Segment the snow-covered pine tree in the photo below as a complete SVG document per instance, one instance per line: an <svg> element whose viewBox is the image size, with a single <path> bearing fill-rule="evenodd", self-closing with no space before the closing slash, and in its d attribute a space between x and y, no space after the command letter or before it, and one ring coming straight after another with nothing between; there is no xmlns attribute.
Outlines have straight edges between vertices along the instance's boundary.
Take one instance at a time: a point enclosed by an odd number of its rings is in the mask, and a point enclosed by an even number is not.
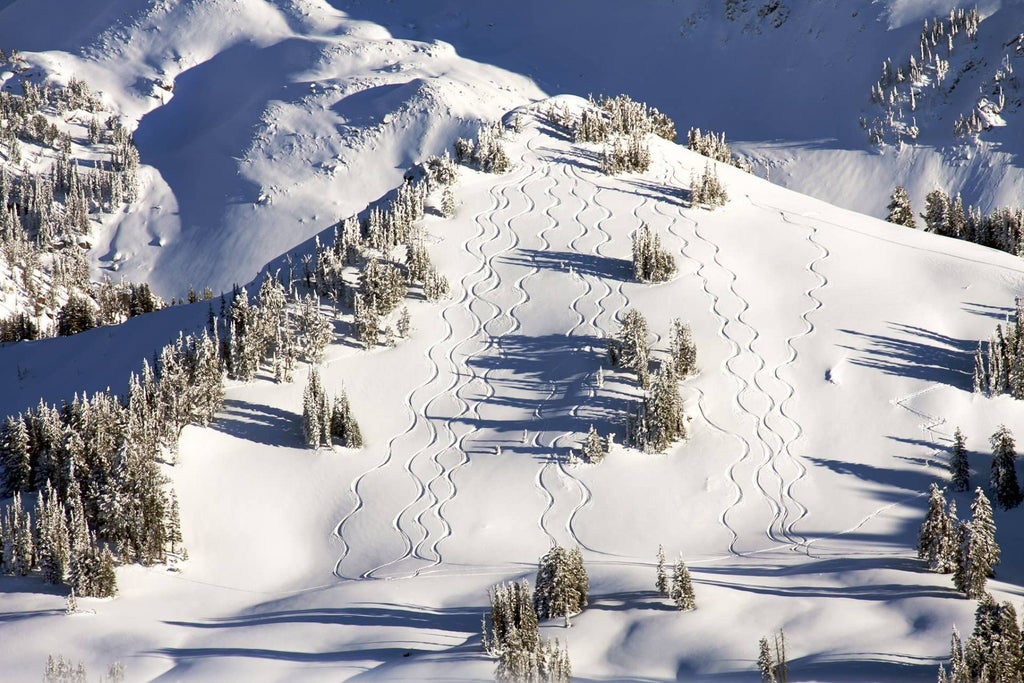
<svg viewBox="0 0 1024 683"><path fill-rule="evenodd" d="M483 636L484 648L490 655L497 655L506 649L533 651L540 646L540 636L537 616L533 603L533 597L527 580L518 583L510 582L494 586L488 593L490 604L490 621L483 624Z"/></svg>
<svg viewBox="0 0 1024 683"><path fill-rule="evenodd" d="M335 397L330 417L330 432L333 437L339 439L345 448L360 448L363 444L360 428L352 412L346 391L342 390L341 394Z"/></svg>
<svg viewBox="0 0 1024 683"><path fill-rule="evenodd" d="M633 234L633 262L634 276L642 282L650 282L654 283L668 281L676 273L676 265L673 256L661 246L660 237L652 232L648 225L644 224Z"/></svg>
<svg viewBox="0 0 1024 683"><path fill-rule="evenodd" d="M539 619L544 619L563 616L568 626L569 617L579 613L588 604L589 580L583 564L582 554L579 548L568 549L560 546L555 546L541 558L535 583L534 606Z"/></svg>
<svg viewBox="0 0 1024 683"><path fill-rule="evenodd" d="M40 493L37 499L36 513L37 527L37 562L40 568L44 582L54 585L64 583L70 558L70 551L65 509L49 481L46 490Z"/></svg>
<svg viewBox="0 0 1024 683"><path fill-rule="evenodd" d="M15 417L8 417L5 421L0 436L0 471L2 471L3 485L0 490L5 497L12 495L16 492L28 490L31 484L32 476L30 461L30 450L29 435L22 414Z"/></svg>
<svg viewBox="0 0 1024 683"><path fill-rule="evenodd" d="M670 588L667 573L665 555L663 546L659 544L657 556L656 575L656 582L655 587L659 594L666 597L670 597Z"/></svg>
<svg viewBox="0 0 1024 683"><path fill-rule="evenodd" d="M687 435L686 418L683 408L683 399L679 392L678 377L673 362L669 360L664 362L652 381L650 389L634 415L630 416L627 426L627 433L632 444L648 452L661 452L674 442L685 439Z"/></svg>
<svg viewBox="0 0 1024 683"><path fill-rule="evenodd" d="M380 315L373 306L366 303L361 294L355 293L353 301L354 313L353 326L357 337L363 344L365 348L372 348L376 346L380 337Z"/></svg>
<svg viewBox="0 0 1024 683"><path fill-rule="evenodd" d="M450 291L449 282L445 276L437 272L434 266L431 265L428 269L426 276L424 278L423 289L424 297L429 301L438 301L448 295Z"/></svg>
<svg viewBox="0 0 1024 683"><path fill-rule="evenodd" d="M451 218L455 215L456 207L454 195L452 190L450 187L446 186L442 192L442 196L440 206L441 215L445 218Z"/></svg>
<svg viewBox="0 0 1024 683"><path fill-rule="evenodd" d="M1004 509L1011 509L1020 505L1023 498L1016 474L1015 463L1016 458L1015 443L1012 433L1005 425L1000 425L990 438L993 454L990 484L999 505Z"/></svg>
<svg viewBox="0 0 1024 683"><path fill-rule="evenodd" d="M325 392L318 372L315 368L310 370L306 387L303 396L303 410L302 417L303 433L306 445L315 449L322 446L330 447L330 427L331 417Z"/></svg>
<svg viewBox="0 0 1024 683"><path fill-rule="evenodd" d="M648 325L645 317L636 309L629 309L624 316L620 329L609 340L608 352L610 361L613 365L633 372L637 375L640 385L645 388L649 385L650 349L648 343Z"/></svg>
<svg viewBox="0 0 1024 683"><path fill-rule="evenodd" d="M728 193L718 177L716 168L713 163L708 163L700 177L695 174L691 177L691 202L693 206L704 206L710 209L725 205L728 201Z"/></svg>
<svg viewBox="0 0 1024 683"><path fill-rule="evenodd" d="M762 683L776 683L775 673L776 663L773 658L768 639L763 636L759 641L759 647L758 666L762 679Z"/></svg>
<svg viewBox="0 0 1024 683"><path fill-rule="evenodd" d="M925 222L925 230L944 235L948 234L949 215L951 206L951 200L948 194L937 189L925 195L925 211L921 215Z"/></svg>
<svg viewBox="0 0 1024 683"><path fill-rule="evenodd" d="M970 484L970 471L966 448L966 440L960 428L956 427L954 434L949 464L951 479L951 484L954 491L962 492L969 490Z"/></svg>
<svg viewBox="0 0 1024 683"><path fill-rule="evenodd" d="M976 609L974 629L964 648L963 656L969 676L968 680L986 683L998 683L1004 681L1020 681L1024 675L1024 661L1021 648L1022 640L1015 609L1010 602L997 603L991 594L985 593L981 598Z"/></svg>
<svg viewBox="0 0 1024 683"><path fill-rule="evenodd" d="M697 368L696 364L697 350L689 324L683 322L679 319L673 319L672 324L671 340L669 350L679 378L683 379L696 372Z"/></svg>
<svg viewBox="0 0 1024 683"><path fill-rule="evenodd" d="M319 363L322 359L325 348L333 338L333 331L331 323L320 311L320 301L312 294L308 294L300 300L296 320L296 333L303 351L303 359L310 363Z"/></svg>
<svg viewBox="0 0 1024 683"><path fill-rule="evenodd" d="M692 610L696 608L695 595L689 571L682 559L678 559L674 567L670 596L680 610Z"/></svg>
<svg viewBox="0 0 1024 683"><path fill-rule="evenodd" d="M943 491L934 483L930 486L929 509L919 532L918 557L927 561L931 571L944 574L953 572L959 547L956 543L956 519L950 519Z"/></svg>
<svg viewBox="0 0 1024 683"><path fill-rule="evenodd" d="M960 561L954 574L954 581L957 588L965 593L968 598L977 599L984 595L986 582L1000 558L1000 550L995 538L996 530L992 514L991 504L980 487L978 487L971 507L972 519L964 526L961 547Z"/></svg>
<svg viewBox="0 0 1024 683"><path fill-rule="evenodd" d="M411 328L411 319L408 307L404 306L403 307L400 312L396 325L396 330L399 336L403 338L408 338Z"/></svg>
<svg viewBox="0 0 1024 683"><path fill-rule="evenodd" d="M966 660L965 653L960 634L956 626L954 625L951 636L950 674L948 679L949 683L973 683Z"/></svg>
<svg viewBox="0 0 1024 683"><path fill-rule="evenodd" d="M604 458L607 452L606 442L591 424L589 431L585 440L581 447L582 455L585 462L593 464L601 462Z"/></svg>
<svg viewBox="0 0 1024 683"><path fill-rule="evenodd" d="M888 212L887 221L896 224L911 228L916 228L916 223L912 209L909 196L905 187L898 185L892 194L887 208Z"/></svg>

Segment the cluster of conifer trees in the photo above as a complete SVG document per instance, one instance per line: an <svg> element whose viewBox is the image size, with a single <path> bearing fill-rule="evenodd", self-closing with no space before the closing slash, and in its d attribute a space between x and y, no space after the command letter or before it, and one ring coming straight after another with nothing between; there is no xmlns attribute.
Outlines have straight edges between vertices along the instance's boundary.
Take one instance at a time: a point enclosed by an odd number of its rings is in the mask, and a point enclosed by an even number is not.
<svg viewBox="0 0 1024 683"><path fill-rule="evenodd" d="M1024 640L1015 609L1008 600L998 604L991 594L985 593L981 597L975 613L975 623L973 631L965 644L962 640L958 629L954 626L951 638L951 651L949 668L940 665L938 679L939 683L999 683L1005 681L1018 681L1024 679Z"/></svg>
<svg viewBox="0 0 1024 683"><path fill-rule="evenodd" d="M657 558L655 587L659 594L672 600L678 609L686 611L696 609L696 601L694 589L688 568L682 558L678 559L674 564L672 576L670 581L667 570L663 546L659 545Z"/></svg>
<svg viewBox="0 0 1024 683"><path fill-rule="evenodd" d="M535 583L536 591L531 593L530 585L526 580L494 586L489 592L490 614L482 623L484 651L498 659L495 680L511 683L526 681L564 683L571 680L571 667L567 653L556 641L542 639L539 630L539 620L562 617L568 627L570 617L580 613L588 603L589 581L580 549L555 546L539 560Z"/></svg>
<svg viewBox="0 0 1024 683"><path fill-rule="evenodd" d="M660 236L652 232L648 225L644 224L633 234L632 254L634 275L640 282L663 282L668 280L676 273L676 264L673 255L661 246Z"/></svg>
<svg viewBox="0 0 1024 683"><path fill-rule="evenodd" d="M696 349L689 326L674 319L668 359L662 361L652 377L650 371L651 353L648 341L648 323L637 309L630 309L625 315L617 334L609 338L609 358L612 364L635 374L639 385L644 391L644 398L627 420L627 438L630 443L648 452L660 452L674 442L685 438L687 433L687 419L683 410L683 401L679 391L679 382L688 375L696 371Z"/></svg>
<svg viewBox="0 0 1024 683"><path fill-rule="evenodd" d="M725 133L716 134L710 130L703 134L699 128L691 128L688 132L688 149L716 161L734 166L746 172L752 172L751 164L735 155L727 144Z"/></svg>
<svg viewBox="0 0 1024 683"><path fill-rule="evenodd" d="M941 92L950 70L950 59L958 36L963 35L967 41L975 41L981 16L976 8L968 9L959 8L951 11L948 17L937 16L930 23L926 18L919 39L919 54L909 56L903 65L896 66L890 58L883 61L880 79L871 87L870 100L882 110L869 122L862 118L862 125L867 130L871 144L898 143L904 139L914 139L920 134L915 115L923 100L931 99ZM959 135L968 132L960 122L954 132ZM949 86L949 90L956 86L955 82Z"/></svg>
<svg viewBox="0 0 1024 683"><path fill-rule="evenodd" d="M616 97L600 96L596 101L592 96L588 99L590 106L584 108L578 117L571 114L566 107L551 106L546 114L550 122L570 131L576 142L602 143L601 168L607 175L625 172L644 172L649 168L651 160L650 150L645 138L650 133L671 141L676 139L675 124L671 118L644 103L633 100L627 95L623 94Z"/></svg>
<svg viewBox="0 0 1024 683"><path fill-rule="evenodd" d="M989 342L979 342L975 355L973 391L990 395L1009 394L1018 399L1024 398L1024 330L1021 326L1024 322L1024 309L1021 298L1016 298L1015 303L1016 314L1012 323L1007 319L1005 331L1002 324L998 324Z"/></svg>
<svg viewBox="0 0 1024 683"><path fill-rule="evenodd" d="M720 180L714 165L709 163L705 165L704 171L699 175L693 173L691 177L691 203L695 206L703 206L709 209L713 209L719 206L723 206L727 203L729 198L725 187Z"/></svg>
<svg viewBox="0 0 1024 683"><path fill-rule="evenodd" d="M450 288L447 278L439 273L431 262L423 232L418 223L425 215L427 198L439 187L441 194L441 213L449 217L454 214L454 198L450 190L457 178L457 167L446 152L442 157L431 157L422 165L423 179L412 178L399 187L394 197L382 205L371 208L363 222L356 215L344 219L336 226L331 244L317 242L313 257L303 263L303 278L307 286L322 296L352 307L354 314L353 328L358 339L369 349L382 341L393 344L395 331L401 337L408 333L408 312L400 311L394 330L383 323L407 294L410 286L420 284L425 299L435 301L448 295ZM480 134L492 150L497 144L493 128L486 127L492 133ZM480 144L467 143L480 151Z"/></svg>
<svg viewBox="0 0 1024 683"><path fill-rule="evenodd" d="M146 361L140 374L131 376L127 399L123 400L108 391L76 399L59 407L43 404L6 419L0 429L0 461L4 494L15 496L5 515L3 553L5 569L22 576L38 566L47 582L68 584L80 595L110 595L116 590L113 568L115 562L162 562L182 549L177 503L160 466L176 443L181 429L188 424L207 424L223 404L222 369L215 338L208 335L181 337L160 352L155 370ZM36 495L36 514L23 507L23 496Z"/></svg>
<svg viewBox="0 0 1024 683"><path fill-rule="evenodd" d="M329 401L318 371L314 368L310 370L306 388L303 397L302 427L306 444L312 448L331 447L333 438L338 439L342 445L348 448L360 448L363 443L360 429L351 409L346 391L334 396L333 404Z"/></svg>
<svg viewBox="0 0 1024 683"><path fill-rule="evenodd" d="M38 86L27 80L22 81L23 95L0 91L0 119L7 122L0 130L0 145L7 145L6 164L0 167L0 258L18 279L17 286L34 308L30 313L20 312L0 322L0 341L13 341L60 333L56 326L39 325L42 314L55 312L61 300L75 294L92 302L90 308L98 308L97 291L90 283L87 252L91 213L113 211L124 203L134 201L137 194L139 157L130 133L111 115L102 126L94 115L91 121L88 144L106 147L110 161L98 161L90 170L82 170L72 154L72 139L67 132L60 133L44 114L59 115L71 110L100 111L99 101L84 82L74 79L66 87ZM57 150L56 160L49 170L35 173L17 169L21 162L21 141L53 147Z"/></svg>
<svg viewBox="0 0 1024 683"><path fill-rule="evenodd" d="M932 483L929 500L929 509L919 532L918 557L928 562L930 570L944 574L952 574L955 587L969 598L981 598L985 593L985 586L1000 558L1000 549L995 539L996 530L990 502L980 487L976 489L974 500L971 507L971 520L966 522L958 519L955 500L947 504L944 494L936 485Z"/></svg>
<svg viewBox="0 0 1024 683"><path fill-rule="evenodd" d="M458 163L474 165L483 172L501 174L507 172L511 166L511 161L501 141L505 134L505 129L501 122L494 123L480 126L476 139L458 138L454 144L455 158Z"/></svg>
<svg viewBox="0 0 1024 683"><path fill-rule="evenodd" d="M1000 207L988 215L983 215L978 207L965 206L959 194L952 198L946 193L936 188L926 196L925 210L921 215L925 222L925 229L930 232L971 242L1024 257L1024 211L1018 208ZM913 228L917 226L906 189L897 185L890 199L887 218L889 222Z"/></svg>

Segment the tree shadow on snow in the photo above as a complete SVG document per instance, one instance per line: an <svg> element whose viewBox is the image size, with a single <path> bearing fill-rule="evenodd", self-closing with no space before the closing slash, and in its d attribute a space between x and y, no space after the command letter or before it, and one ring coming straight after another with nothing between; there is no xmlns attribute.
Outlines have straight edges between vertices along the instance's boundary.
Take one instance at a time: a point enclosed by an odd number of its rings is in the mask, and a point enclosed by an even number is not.
<svg viewBox="0 0 1024 683"><path fill-rule="evenodd" d="M222 411L218 412L217 419L211 423L211 428L240 439L277 447L298 447L302 445L301 433L298 416L294 413L274 407L252 403L244 400L227 398Z"/></svg>
<svg viewBox="0 0 1024 683"><path fill-rule="evenodd" d="M851 360L852 364L880 370L887 374L924 380L970 390L973 382L974 353L978 343L974 340L957 339L909 325L889 323L893 336L870 334L843 328L839 331L857 338L859 343L839 346L859 354Z"/></svg>
<svg viewBox="0 0 1024 683"><path fill-rule="evenodd" d="M563 271L572 268L576 273L614 281L632 281L632 262L625 260L596 255L564 251L546 251L530 249L518 249L513 256L501 257L503 262L520 266Z"/></svg>
<svg viewBox="0 0 1024 683"><path fill-rule="evenodd" d="M963 310L971 314L991 318L999 322L1003 322L1009 320L1013 320L1015 315L1015 311L1012 307L1002 306L995 306L973 302L964 302Z"/></svg>
<svg viewBox="0 0 1024 683"><path fill-rule="evenodd" d="M268 626L267 639L281 626L290 625L302 627L308 625L346 629L353 627L386 628L399 628L445 632L445 641L460 637L461 642L451 647L416 647L411 640L408 647L394 646L395 641L353 643L351 650L331 651L327 645L323 651L278 649L255 647L161 648L148 653L174 659L177 665L165 677L173 680L197 660L215 658L246 658L315 663L346 662L378 662L380 666L410 663L410 657L440 658L447 662L486 659L479 642L480 614L484 607L438 609L408 605L373 603L341 608L321 608L262 611L257 610L236 616L198 621L164 621L168 625L207 630L246 628L254 639L260 636L259 627ZM382 670L376 666L372 670L379 674Z"/></svg>
<svg viewBox="0 0 1024 683"><path fill-rule="evenodd" d="M637 398L619 389L619 383L608 377L603 388L596 386L598 367L610 374L606 359L606 340L595 336L550 334L537 336L505 335L495 340L496 352L471 358L468 363L477 377L485 375L494 395L482 402L482 406L499 406L506 409L501 419L485 419L468 414L454 419L479 429L508 434L507 446L510 452L523 452L538 458L550 458L552 450L542 444L558 435L578 434L581 440L592 425L603 434L620 432L628 411L632 409ZM532 434L541 431L550 437L541 440L542 445L522 444L520 436L524 429ZM509 408L516 417L508 418ZM570 445L561 439L562 446Z"/></svg>

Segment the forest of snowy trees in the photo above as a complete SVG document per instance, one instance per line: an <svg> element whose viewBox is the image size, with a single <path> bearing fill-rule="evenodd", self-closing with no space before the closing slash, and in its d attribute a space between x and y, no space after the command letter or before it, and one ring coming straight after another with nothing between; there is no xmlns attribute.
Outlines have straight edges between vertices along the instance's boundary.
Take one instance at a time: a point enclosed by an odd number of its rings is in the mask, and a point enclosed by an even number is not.
<svg viewBox="0 0 1024 683"><path fill-rule="evenodd" d="M0 341L15 341L76 332L95 325L112 324L160 305L144 285L91 283L87 255L92 227L91 219L95 214L115 212L124 204L134 202L138 191L139 156L130 133L115 116L104 116L100 100L81 80L73 79L63 88L25 78L19 80L23 92L0 91L0 138L4 162L0 167L0 263L15 279L25 308L0 322ZM31 171L23 158L29 148L46 150L38 156L51 160L48 165ZM76 140L63 119L75 120L84 133ZM0 55L0 62L19 70L18 55ZM108 159L95 161L78 158L82 149L92 158L102 153ZM57 321L58 311L69 306L74 310L63 310L63 322ZM79 320L68 325L69 316ZM63 122L59 128L52 120Z"/></svg>
<svg viewBox="0 0 1024 683"><path fill-rule="evenodd" d="M971 43L976 40L981 17L977 8L967 9L953 9L948 16L938 16L930 21L926 19L919 36L918 51L898 64L887 58L882 64L880 77L870 90L870 102L880 111L869 120L862 118L861 125L866 130L871 144L894 143L917 139L921 131L916 118L918 111L933 101L942 101L943 95L954 89L959 80L956 73L951 73L951 59L957 46ZM961 115L954 126L954 134L960 136L972 134L981 130L983 123L975 111L969 116ZM997 83L993 98L998 102L1003 88ZM967 64L964 69L974 68L979 65Z"/></svg>

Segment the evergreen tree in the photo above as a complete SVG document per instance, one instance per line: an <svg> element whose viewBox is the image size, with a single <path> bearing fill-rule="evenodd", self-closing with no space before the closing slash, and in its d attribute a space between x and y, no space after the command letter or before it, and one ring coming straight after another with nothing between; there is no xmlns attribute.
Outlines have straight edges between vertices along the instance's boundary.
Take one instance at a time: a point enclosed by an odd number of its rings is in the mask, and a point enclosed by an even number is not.
<svg viewBox="0 0 1024 683"><path fill-rule="evenodd" d="M759 642L759 646L758 667L762 677L762 683L776 683L775 672L776 664L772 656L771 650L767 637L762 637Z"/></svg>
<svg viewBox="0 0 1024 683"><path fill-rule="evenodd" d="M956 519L951 520L947 512L947 505L943 493L935 483L930 486L929 509L920 530L918 545L918 557L927 561L931 570L940 573L951 573L954 569L959 548L956 543Z"/></svg>
<svg viewBox="0 0 1024 683"><path fill-rule="evenodd" d="M309 294L300 301L296 318L297 335L301 342L304 361L311 363L319 363L322 359L325 348L333 338L333 331L330 321L321 313L318 299L313 294Z"/></svg>
<svg viewBox="0 0 1024 683"><path fill-rule="evenodd" d="M456 209L454 195L450 187L446 186L442 192L442 198L440 207L440 211L443 217L450 218L454 216Z"/></svg>
<svg viewBox="0 0 1024 683"><path fill-rule="evenodd" d="M483 636L484 648L489 654L496 655L507 649L534 651L540 644L540 637L538 621L529 584L524 580L518 583L511 582L494 586L488 593L490 604L490 627L485 621Z"/></svg>
<svg viewBox="0 0 1024 683"><path fill-rule="evenodd" d="M306 387L303 396L303 406L302 421L304 438L307 446L316 449L322 446L329 447L331 443L331 416L325 392L318 372L315 368L310 370Z"/></svg>
<svg viewBox="0 0 1024 683"><path fill-rule="evenodd" d="M981 596L975 615L975 627L964 648L963 656L969 676L968 680L986 683L998 683L1004 681L1019 681L1024 673L1024 662L1021 649L1022 641L1016 611L1008 601L999 605L989 593Z"/></svg>
<svg viewBox="0 0 1024 683"><path fill-rule="evenodd" d="M0 463L2 467L3 485L1 489L4 496L9 496L19 491L29 490L32 480L32 474L30 462L30 448L29 435L23 418L19 415L18 417L8 417L5 421L0 436Z"/></svg>
<svg viewBox="0 0 1024 683"><path fill-rule="evenodd" d="M1022 501L1022 494L1018 483L1015 466L1016 455L1014 439L1008 428L1004 425L1000 425L996 432L989 438L993 449L993 457L991 473L991 487L1000 506L1005 509L1011 509L1020 505Z"/></svg>
<svg viewBox="0 0 1024 683"><path fill-rule="evenodd" d="M925 211L922 215L925 221L927 231L944 235L948 235L949 211L950 213L951 201L949 195L939 190L934 190L927 195L925 201Z"/></svg>
<svg viewBox="0 0 1024 683"><path fill-rule="evenodd" d="M535 610L539 619L563 616L568 624L569 617L580 612L588 604L589 582L583 563L582 553L578 548L568 549L555 545L539 562L534 599Z"/></svg>
<svg viewBox="0 0 1024 683"><path fill-rule="evenodd" d="M697 351L690 326L679 319L673 319L672 324L672 329L670 345L670 353L680 380L695 373L697 369L696 362Z"/></svg>
<svg viewBox="0 0 1024 683"><path fill-rule="evenodd" d="M686 418L683 408L683 401L679 392L678 379L673 362L670 360L665 362L656 374L650 390L635 414L630 417L627 428L630 440L635 445L648 452L660 452L669 447L672 443L687 438Z"/></svg>
<svg viewBox="0 0 1024 683"><path fill-rule="evenodd" d="M951 484L954 491L962 492L970 489L970 472L965 445L966 439L958 426L954 433L954 441L949 462L949 466L951 477Z"/></svg>
<svg viewBox="0 0 1024 683"><path fill-rule="evenodd" d="M76 294L71 294L58 313L57 322L57 333L61 336L70 336L92 328L96 326L96 320L92 302L83 297Z"/></svg>
<svg viewBox="0 0 1024 683"><path fill-rule="evenodd" d="M690 575L688 569L681 558L675 564L670 592L670 596L680 610L691 610L696 608L695 595Z"/></svg>
<svg viewBox="0 0 1024 683"><path fill-rule="evenodd" d="M950 672L949 683L972 683L972 681L967 663L964 649L958 629L954 625L951 637L951 649Z"/></svg>
<svg viewBox="0 0 1024 683"><path fill-rule="evenodd" d="M607 452L606 442L591 424L587 437L581 448L584 461L593 464L601 462L604 458Z"/></svg>
<svg viewBox="0 0 1024 683"><path fill-rule="evenodd" d="M974 358L973 393L987 393L989 389L990 381L984 359L982 344L983 343L979 341Z"/></svg>
<svg viewBox="0 0 1024 683"><path fill-rule="evenodd" d="M888 208L888 215L886 220L891 223L901 225L910 228L916 228L916 223L907 191L903 186L897 186L892 194Z"/></svg>
<svg viewBox="0 0 1024 683"><path fill-rule="evenodd" d="M360 448L363 444L360 428L352 412L346 392L343 390L340 396L335 397L330 417L330 432L333 437L339 439L345 448Z"/></svg>
<svg viewBox="0 0 1024 683"><path fill-rule="evenodd" d="M648 343L648 327L647 322L643 315L636 309L629 309L625 315L619 331L609 339L608 353L612 365L635 372L642 387L646 387L649 382L650 349Z"/></svg>
<svg viewBox="0 0 1024 683"><path fill-rule="evenodd" d="M971 507L972 513L971 521L964 526L961 547L960 560L954 578L957 588L965 593L967 597L976 599L985 595L985 587L988 577L992 575L994 567L999 563L1000 551L995 538L996 531L990 503L979 486Z"/></svg>
<svg viewBox="0 0 1024 683"><path fill-rule="evenodd" d="M652 232L647 225L643 224L633 235L633 260L634 276L642 282L663 282L668 280L676 273L676 265L673 256L661 246L660 237Z"/></svg>
<svg viewBox="0 0 1024 683"><path fill-rule="evenodd" d="M718 177L714 164L708 163L700 177L694 174L691 179L691 203L695 206L703 205L711 210L728 202L728 193Z"/></svg>
<svg viewBox="0 0 1024 683"><path fill-rule="evenodd" d="M659 545L657 557L656 584L656 589L660 595L667 597L670 595L669 584L666 567L664 550L662 545Z"/></svg>

